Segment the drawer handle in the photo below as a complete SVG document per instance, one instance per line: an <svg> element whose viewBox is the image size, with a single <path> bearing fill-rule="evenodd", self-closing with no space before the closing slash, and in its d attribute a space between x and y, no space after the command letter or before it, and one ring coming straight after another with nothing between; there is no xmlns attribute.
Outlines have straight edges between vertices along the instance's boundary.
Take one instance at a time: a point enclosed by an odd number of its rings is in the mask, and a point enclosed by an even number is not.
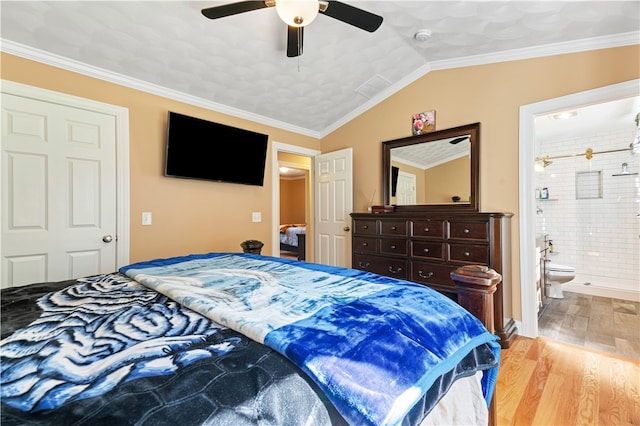
<svg viewBox="0 0 640 426"><path fill-rule="evenodd" d="M465 251L464 254L465 257L469 257L471 255L469 251Z"/></svg>
<svg viewBox="0 0 640 426"><path fill-rule="evenodd" d="M429 251L429 248L424 248L423 251L425 253L429 253L430 249Z"/></svg>
<svg viewBox="0 0 640 426"><path fill-rule="evenodd" d="M425 227L424 230L424 232L428 232L431 230L427 227Z"/></svg>
<svg viewBox="0 0 640 426"><path fill-rule="evenodd" d="M358 265L361 269L365 269L369 267L370 265L370 263L366 262L368 263L359 262Z"/></svg>
<svg viewBox="0 0 640 426"><path fill-rule="evenodd" d="M362 245L363 247L367 247L368 245L368 243L367 242L363 242Z"/></svg>
<svg viewBox="0 0 640 426"><path fill-rule="evenodd" d="M433 272L429 272L426 274L423 273L421 269L418 273L419 276L424 279L428 279L432 277L433 277L434 273Z"/></svg>
<svg viewBox="0 0 640 426"><path fill-rule="evenodd" d="M391 247L390 248L394 250L398 247L395 245L391 245Z"/></svg>
<svg viewBox="0 0 640 426"><path fill-rule="evenodd" d="M400 268L400 267L395 270L394 269L392 266L389 266L388 270L390 270L388 271L394 274L398 274L401 270L402 272L402 268Z"/></svg>
<svg viewBox="0 0 640 426"><path fill-rule="evenodd" d="M365 230L369 228L368 225L363 225L363 229L365 229Z"/></svg>
<svg viewBox="0 0 640 426"><path fill-rule="evenodd" d="M468 234L470 233L470 230L467 228L466 227L463 231L463 233Z"/></svg>
<svg viewBox="0 0 640 426"><path fill-rule="evenodd" d="M397 230L397 227L396 226L392 226L391 229L392 230Z"/></svg>

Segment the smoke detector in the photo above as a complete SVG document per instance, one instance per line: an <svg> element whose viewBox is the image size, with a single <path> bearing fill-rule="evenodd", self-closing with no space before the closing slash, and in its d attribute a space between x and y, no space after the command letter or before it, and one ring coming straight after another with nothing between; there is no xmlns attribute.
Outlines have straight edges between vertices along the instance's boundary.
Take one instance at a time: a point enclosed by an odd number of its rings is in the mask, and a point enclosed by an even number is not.
<svg viewBox="0 0 640 426"><path fill-rule="evenodd" d="M424 42L428 41L431 37L432 35L432 31L427 29L422 29L417 31L414 35L414 39L420 42Z"/></svg>

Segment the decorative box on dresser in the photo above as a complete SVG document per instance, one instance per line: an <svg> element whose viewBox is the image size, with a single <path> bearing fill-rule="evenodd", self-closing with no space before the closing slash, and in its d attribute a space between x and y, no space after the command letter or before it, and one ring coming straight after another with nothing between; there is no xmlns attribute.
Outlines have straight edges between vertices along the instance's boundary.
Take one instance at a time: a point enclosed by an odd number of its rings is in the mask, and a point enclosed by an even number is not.
<svg viewBox="0 0 640 426"><path fill-rule="evenodd" d="M472 264L486 265L502 275L502 280L494 294L494 319L495 331L503 348L508 348L517 331L511 314L510 219L513 214L503 213L453 212L433 212L352 213L353 226L352 267L391 277L413 281L430 287L456 299L456 288L449 274L460 266Z"/></svg>

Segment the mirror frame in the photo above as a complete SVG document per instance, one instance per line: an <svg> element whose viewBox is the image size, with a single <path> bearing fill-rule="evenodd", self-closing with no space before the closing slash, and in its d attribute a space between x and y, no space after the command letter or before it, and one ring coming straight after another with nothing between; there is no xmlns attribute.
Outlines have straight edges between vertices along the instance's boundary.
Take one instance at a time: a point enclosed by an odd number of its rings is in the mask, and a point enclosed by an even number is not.
<svg viewBox="0 0 640 426"><path fill-rule="evenodd" d="M446 210L466 211L479 212L479 155L480 131L480 122L466 125L399 139L382 142L382 181L383 187L382 192L384 205L389 205L391 200L391 149L401 147L424 143L436 142L440 140L458 137L465 135L470 135L471 174L470 191L470 203L402 205L396 205L395 212L412 212Z"/></svg>

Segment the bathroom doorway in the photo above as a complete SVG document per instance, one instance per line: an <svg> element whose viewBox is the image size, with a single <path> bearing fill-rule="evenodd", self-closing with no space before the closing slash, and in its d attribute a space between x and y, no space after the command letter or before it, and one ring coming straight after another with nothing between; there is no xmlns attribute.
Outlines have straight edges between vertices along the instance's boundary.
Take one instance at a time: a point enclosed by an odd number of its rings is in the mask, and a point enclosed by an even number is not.
<svg viewBox="0 0 640 426"><path fill-rule="evenodd" d="M520 122L520 190L519 210L520 214L521 289L522 323L520 328L521 334L530 337L538 336L537 300L536 289L535 253L536 221L536 201L535 196L536 180L534 158L543 153L537 152L537 130L536 121L548 115L592 105L640 96L638 89L640 80L635 80L589 91L528 105L521 107ZM632 116L630 125L634 125L633 118L638 111L628 113ZM633 140L629 140L626 144L627 147ZM575 125L572 132L576 134Z"/></svg>
<svg viewBox="0 0 640 426"><path fill-rule="evenodd" d="M635 117L640 111L640 95L571 109L536 118L535 139L536 159L535 171L536 203L536 235L547 235L551 242L546 265L567 266L556 270L573 270L576 278L559 286L559 293L566 291L630 300L640 299L638 284L640 269L640 224L637 205L640 200L640 152L634 154L631 145L638 133Z"/></svg>
<svg viewBox="0 0 640 426"><path fill-rule="evenodd" d="M636 217L637 205L640 198L639 178L640 156L632 154L630 146L637 133L634 117L640 109L640 97L633 97L567 110L564 115L553 114L536 118L536 158L544 159L536 163L535 182L540 196L536 198L536 235L546 235L550 242L545 269L560 278L573 279L563 284L551 284L549 295L541 309L538 322L539 335L609 353L640 359L640 305L637 301L640 272L640 220Z"/></svg>

